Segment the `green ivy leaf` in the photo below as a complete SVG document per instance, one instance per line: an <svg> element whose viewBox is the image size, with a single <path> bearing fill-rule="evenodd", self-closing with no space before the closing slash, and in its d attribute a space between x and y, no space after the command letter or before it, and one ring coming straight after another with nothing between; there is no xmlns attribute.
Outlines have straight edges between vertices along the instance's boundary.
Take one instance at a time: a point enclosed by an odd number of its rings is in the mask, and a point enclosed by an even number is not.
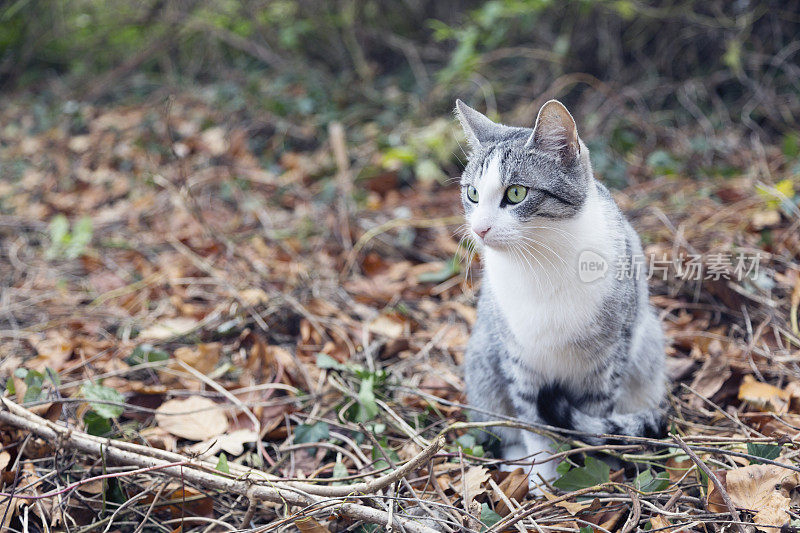
<svg viewBox="0 0 800 533"><path fill-rule="evenodd" d="M747 443L747 453L768 460L774 460L780 455L781 449L781 445L754 443ZM759 464L763 461L754 460L750 459L750 464Z"/></svg>
<svg viewBox="0 0 800 533"><path fill-rule="evenodd" d="M324 422L319 422L313 425L301 424L295 428L294 439L294 443L311 443L324 441L329 438L329 425Z"/></svg>
<svg viewBox="0 0 800 533"><path fill-rule="evenodd" d="M93 232L92 223L90 217L83 217L74 224L70 241L65 250L64 254L67 259L74 259L80 256L91 241Z"/></svg>
<svg viewBox="0 0 800 533"><path fill-rule="evenodd" d="M397 453L397 452L387 446L386 445L385 439L383 439L383 445L379 447L375 446L372 447L371 455L374 462L373 466L377 470L391 466L384 458L385 455L396 464L401 461ZM382 448L383 452L380 452Z"/></svg>
<svg viewBox="0 0 800 533"><path fill-rule="evenodd" d="M169 354L166 352L155 348L150 344L145 343L137 346L132 353L126 360L132 367L140 364L165 361L169 360Z"/></svg>
<svg viewBox="0 0 800 533"><path fill-rule="evenodd" d="M42 395L42 387L34 385L27 388L23 398L23 403L35 402L41 399Z"/></svg>
<svg viewBox="0 0 800 533"><path fill-rule="evenodd" d="M104 436L110 433L112 429L112 427L109 419L99 415L99 414L91 410L86 412L83 418L87 433L97 436Z"/></svg>
<svg viewBox="0 0 800 533"><path fill-rule="evenodd" d="M82 396L89 401L92 409L99 415L105 418L114 419L122 415L124 408L122 405L114 405L100 402L113 402L119 404L124 403L124 397L115 389L97 384L86 384L81 387Z"/></svg>
<svg viewBox="0 0 800 533"><path fill-rule="evenodd" d="M358 403L358 411L356 417L357 422L366 422L374 418L378 415L379 411L375 398L373 387L375 380L374 376L370 375L365 378L361 381L359 392L357 397Z"/></svg>
<svg viewBox="0 0 800 533"><path fill-rule="evenodd" d="M610 478L610 467L605 463L592 457L586 457L583 467L574 468L565 473L557 480L552 484L556 487L565 491L572 491L594 486L608 482Z"/></svg>
<svg viewBox="0 0 800 533"><path fill-rule="evenodd" d="M349 472L339 457L336 462L333 469L332 476L334 478L343 478L349 476ZM348 484L348 481L338 481L332 483L335 485L343 485Z"/></svg>
<svg viewBox="0 0 800 533"><path fill-rule="evenodd" d="M487 503L483 503L481 509L481 521L484 525L480 531L485 531L499 522L502 518L501 516L490 508Z"/></svg>
<svg viewBox="0 0 800 533"><path fill-rule="evenodd" d="M669 476L667 472L660 472L654 476L651 470L646 470L639 474L634 481L634 485L637 490L644 492L657 492L665 490L669 485Z"/></svg>

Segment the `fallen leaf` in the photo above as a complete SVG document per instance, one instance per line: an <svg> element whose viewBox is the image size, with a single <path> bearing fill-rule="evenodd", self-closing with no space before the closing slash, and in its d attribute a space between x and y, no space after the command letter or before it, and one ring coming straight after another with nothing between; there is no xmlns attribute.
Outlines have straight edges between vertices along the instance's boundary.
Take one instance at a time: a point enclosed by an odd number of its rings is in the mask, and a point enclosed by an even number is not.
<svg viewBox="0 0 800 533"><path fill-rule="evenodd" d="M680 533L684 532L688 530L679 526L675 526L671 524L668 520L661 516L659 515L650 518L651 530L659 529L659 533Z"/></svg>
<svg viewBox="0 0 800 533"><path fill-rule="evenodd" d="M75 342L69 338L67 333L56 331L52 331L47 333L45 338L31 338L30 341L37 352L37 356L29 360L25 363L25 367L40 372L44 372L46 367L58 372L66 366L66 363L71 357L75 348Z"/></svg>
<svg viewBox="0 0 800 533"><path fill-rule="evenodd" d="M689 403L694 407L708 407L702 398L711 399L720 389L723 385L732 375L729 364L725 357L709 355L701 368L697 373L691 385L692 389L700 396L692 395Z"/></svg>
<svg viewBox="0 0 800 533"><path fill-rule="evenodd" d="M789 510L791 502L790 494L800 485L800 474L774 465L752 465L744 467L716 473L729 495L731 500L738 509L755 512L753 519L755 523L780 527L790 520ZM727 512L728 510L715 486L710 483L707 501L708 507L712 512Z"/></svg>
<svg viewBox="0 0 800 533"><path fill-rule="evenodd" d="M242 429L221 435L193 445L188 449L192 452L202 454L202 457L208 457L216 454L221 450L234 457L241 455L244 451L244 444L255 442L258 438L258 434L251 430L245 429Z"/></svg>
<svg viewBox="0 0 800 533"><path fill-rule="evenodd" d="M177 451L177 440L174 435L157 426L155 427L145 428L140 431L140 435L149 446L168 451Z"/></svg>
<svg viewBox="0 0 800 533"><path fill-rule="evenodd" d="M177 317L173 318L166 318L142 330L137 338L138 341L149 340L164 340L185 335L197 327L198 322L196 319L187 317Z"/></svg>
<svg viewBox="0 0 800 533"><path fill-rule="evenodd" d="M168 512L174 518L180 518L186 516L202 516L209 517L213 516L213 508L214 500L210 497L192 488L187 487L177 483L171 483L167 488L175 489L165 497L159 500L160 506L156 508L160 513ZM155 496L149 495L141 500L144 504L151 504Z"/></svg>
<svg viewBox="0 0 800 533"><path fill-rule="evenodd" d="M471 466L464 474L461 485L463 491L462 496L468 508L475 498L486 491L486 487L484 485L490 476L488 469L480 466Z"/></svg>
<svg viewBox="0 0 800 533"><path fill-rule="evenodd" d="M214 369L219 361L221 353L221 344L217 342L212 343L201 344L191 347L186 346L177 348L174 352L174 357L192 367L202 373L207 375ZM177 364L171 364L170 367L178 368Z"/></svg>
<svg viewBox="0 0 800 533"><path fill-rule="evenodd" d="M590 502L578 502L562 501L555 504L557 506L562 508L566 510L573 516L586 509L590 506ZM541 491L547 500L551 501L559 497L555 495L545 491Z"/></svg>
<svg viewBox="0 0 800 533"><path fill-rule="evenodd" d="M788 404L791 398L791 393L769 384L756 381L752 375L746 375L741 383L738 394L738 399L742 400L747 402L755 408L767 411L773 411L781 414L786 412L788 408Z"/></svg>
<svg viewBox="0 0 800 533"><path fill-rule="evenodd" d="M509 472L507 476L499 483L498 487L508 499L515 500L518 502L522 502L529 491L528 474L520 467L514 470ZM494 500L496 504L495 508L498 513L503 516L507 515L511 511L503 500L499 495L495 495Z"/></svg>
<svg viewBox="0 0 800 533"><path fill-rule="evenodd" d="M214 402L210 399L198 396L193 396L183 399L175 399L165 402L158 408L155 416L158 426L175 436L196 441L203 441L224 433L228 428L228 420L223 410Z"/></svg>
<svg viewBox="0 0 800 533"><path fill-rule="evenodd" d="M400 338L405 331L405 323L401 321L386 315L381 315L369 323L368 328L370 332L388 337L392 339Z"/></svg>
<svg viewBox="0 0 800 533"><path fill-rule="evenodd" d="M2 470L6 468L10 462L11 458L11 457L10 453L6 451L2 451L1 453L0 451L0 470Z"/></svg>
<svg viewBox="0 0 800 533"><path fill-rule="evenodd" d="M689 471L694 468L694 462L686 455L681 454L677 456L669 458L666 462L666 470L669 476L670 483L676 483L684 479Z"/></svg>
<svg viewBox="0 0 800 533"><path fill-rule="evenodd" d="M329 529L318 522L315 518L308 516L295 520L294 524L297 526L301 533L330 533Z"/></svg>

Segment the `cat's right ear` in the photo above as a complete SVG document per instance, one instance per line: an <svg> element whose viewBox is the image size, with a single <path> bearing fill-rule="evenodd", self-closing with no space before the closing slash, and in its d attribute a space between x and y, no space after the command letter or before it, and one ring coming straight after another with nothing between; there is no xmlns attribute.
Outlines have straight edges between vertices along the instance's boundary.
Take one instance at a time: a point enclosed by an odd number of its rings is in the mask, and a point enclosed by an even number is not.
<svg viewBox="0 0 800 533"><path fill-rule="evenodd" d="M506 126L496 123L484 115L470 107L457 98L455 111L456 115L459 120L466 135L468 142L472 148L478 148L483 144L500 138Z"/></svg>

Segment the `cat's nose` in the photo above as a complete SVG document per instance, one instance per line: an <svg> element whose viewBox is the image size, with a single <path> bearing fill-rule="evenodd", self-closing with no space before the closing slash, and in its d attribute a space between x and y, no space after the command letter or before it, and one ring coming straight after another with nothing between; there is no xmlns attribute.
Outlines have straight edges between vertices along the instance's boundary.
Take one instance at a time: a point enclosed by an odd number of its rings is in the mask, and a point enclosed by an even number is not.
<svg viewBox="0 0 800 533"><path fill-rule="evenodd" d="M492 227L488 226L484 228L475 228L474 230L477 235L481 238L483 239L487 233L492 229L490 228Z"/></svg>

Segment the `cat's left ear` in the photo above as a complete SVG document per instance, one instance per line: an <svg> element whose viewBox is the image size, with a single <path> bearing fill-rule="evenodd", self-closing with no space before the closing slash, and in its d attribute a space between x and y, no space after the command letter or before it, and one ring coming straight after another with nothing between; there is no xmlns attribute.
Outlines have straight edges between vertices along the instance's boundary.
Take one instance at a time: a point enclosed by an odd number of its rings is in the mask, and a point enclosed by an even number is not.
<svg viewBox="0 0 800 533"><path fill-rule="evenodd" d="M511 128L494 122L486 116L465 104L460 98L456 102L455 113L460 122L465 133L469 144L473 148L477 148L486 143L495 142L503 138L504 133Z"/></svg>
<svg viewBox="0 0 800 533"><path fill-rule="evenodd" d="M526 143L526 148L536 147L541 150L554 153L559 156L562 162L569 163L580 154L580 143L578 137L577 128L573 117L562 103L556 100L550 100L543 105L538 114L533 132Z"/></svg>

